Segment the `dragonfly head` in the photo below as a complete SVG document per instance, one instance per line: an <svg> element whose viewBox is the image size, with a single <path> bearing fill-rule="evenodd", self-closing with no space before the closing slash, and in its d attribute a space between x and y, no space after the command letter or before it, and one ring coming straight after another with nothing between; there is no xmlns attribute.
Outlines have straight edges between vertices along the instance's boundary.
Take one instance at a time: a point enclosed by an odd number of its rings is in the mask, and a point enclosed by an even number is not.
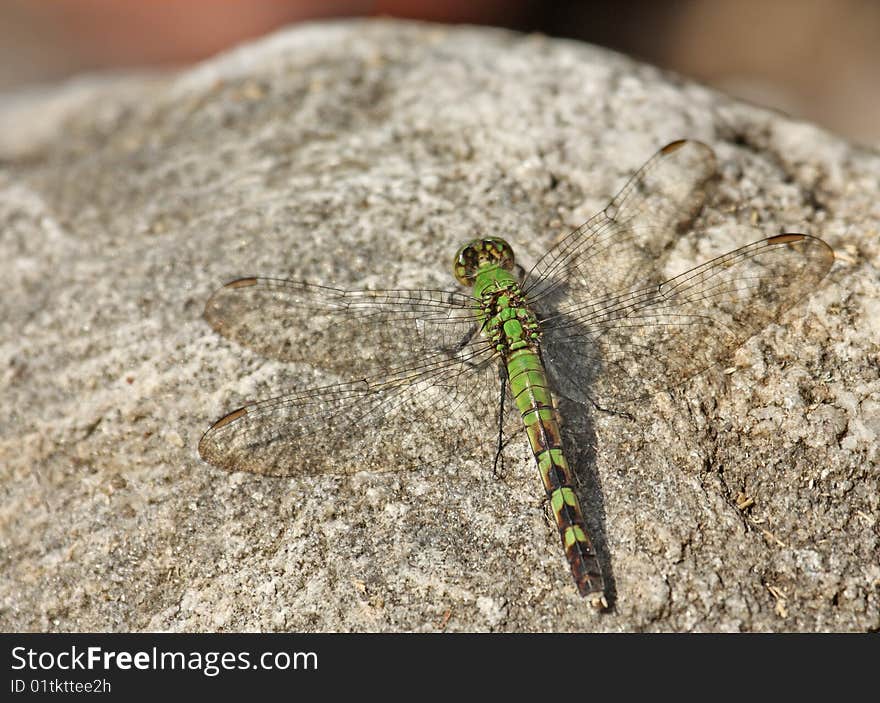
<svg viewBox="0 0 880 703"><path fill-rule="evenodd" d="M491 266L496 266L509 271L513 270L515 263L513 250L505 240L495 237L484 237L484 238L472 240L461 248L454 259L453 270L456 279L465 286L473 286L479 269Z"/></svg>

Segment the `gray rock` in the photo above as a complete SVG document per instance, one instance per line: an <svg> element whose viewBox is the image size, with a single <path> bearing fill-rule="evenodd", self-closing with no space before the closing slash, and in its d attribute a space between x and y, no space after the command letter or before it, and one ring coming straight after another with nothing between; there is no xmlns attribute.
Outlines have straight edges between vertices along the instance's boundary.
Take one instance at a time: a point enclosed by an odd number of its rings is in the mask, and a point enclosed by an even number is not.
<svg viewBox="0 0 880 703"><path fill-rule="evenodd" d="M0 256L5 291L0 299L0 384L5 412L0 419L0 630L246 630L752 630L876 630L880 625L880 472L877 465L880 430L880 158L817 128L734 100L677 77L588 45L496 31L384 22L303 25L231 52L176 76L81 82L4 106L0 136ZM237 275L262 273L355 287L455 287L447 269L459 244L481 232L508 237L528 262L597 209L662 143L691 136L713 145L722 165L715 219L753 221L764 234L801 230L823 237L837 252L836 266L812 296L747 343L724 365L632 409L634 419L598 412L588 419L592 444L573 451L597 543L609 573L614 609L599 616L576 594L524 438L513 437L500 473L463 456L448 467L280 479L220 471L199 460L198 437L223 412L287 386L333 382L317 363L292 366L264 359L217 336L200 316L212 290ZM691 265L731 243L706 241Z"/></svg>

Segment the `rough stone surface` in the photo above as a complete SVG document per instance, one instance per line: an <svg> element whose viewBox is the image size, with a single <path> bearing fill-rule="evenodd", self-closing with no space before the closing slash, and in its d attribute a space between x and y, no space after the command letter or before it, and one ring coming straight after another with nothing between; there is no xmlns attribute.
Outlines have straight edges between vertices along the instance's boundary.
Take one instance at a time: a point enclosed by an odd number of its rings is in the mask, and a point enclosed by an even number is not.
<svg viewBox="0 0 880 703"><path fill-rule="evenodd" d="M880 628L880 471L877 464L880 433L880 157L803 123L729 99L700 86L588 45L488 30L380 22L301 25L174 76L76 84L5 106L0 133L0 382L4 411L0 423L0 630L156 630L866 631ZM218 285L240 274L265 273L353 287L452 287L449 259L460 243L483 231L507 236L527 263L598 208L658 146L685 135L717 149L727 207L715 215L756 223L767 234L800 229L821 236L837 250L836 266L811 297L740 349L730 362L632 409L634 419L599 413L588 419L592 446L573 450L592 529L610 577L613 611L594 615L573 588L523 435L513 438L499 475L465 456L440 469L278 479L224 472L201 462L195 448L202 431L224 411L293 383L332 382L317 364L290 369L217 337L200 316L205 300ZM708 241L692 264L731 243Z"/></svg>

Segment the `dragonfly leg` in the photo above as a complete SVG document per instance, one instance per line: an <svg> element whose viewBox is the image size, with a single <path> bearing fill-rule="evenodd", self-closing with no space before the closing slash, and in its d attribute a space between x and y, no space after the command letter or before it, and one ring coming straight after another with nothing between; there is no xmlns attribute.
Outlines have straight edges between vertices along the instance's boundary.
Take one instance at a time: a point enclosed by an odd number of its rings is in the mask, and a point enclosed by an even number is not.
<svg viewBox="0 0 880 703"><path fill-rule="evenodd" d="M498 469L499 460L501 463L501 469L503 472L503 461L502 454L504 446L503 429L504 411L505 397L507 389L507 376L504 370L503 366L499 367L500 390L498 424L498 439L496 452L493 463L493 475L497 478L499 474Z"/></svg>
<svg viewBox="0 0 880 703"><path fill-rule="evenodd" d="M514 435L525 429L520 427L514 434L506 438L504 436L504 421L506 410L505 406L507 393L509 382L506 369L504 365L500 364L498 369L500 384L499 410L498 417L498 432L497 447L493 464L493 474L497 479L504 470L503 461L503 451Z"/></svg>
<svg viewBox="0 0 880 703"><path fill-rule="evenodd" d="M514 438L522 433L526 432L525 427L520 424L517 428L511 431L507 437L504 436L504 421L507 410L506 408L507 392L509 381L506 368L502 365L499 366L499 378L501 382L501 393L499 401L498 428L498 438L497 447L493 464L493 476L498 479L504 471L503 458L503 451Z"/></svg>
<svg viewBox="0 0 880 703"><path fill-rule="evenodd" d="M635 421L635 417L627 411L617 410L611 408L603 407L591 399L589 400L595 410L627 419L631 421Z"/></svg>

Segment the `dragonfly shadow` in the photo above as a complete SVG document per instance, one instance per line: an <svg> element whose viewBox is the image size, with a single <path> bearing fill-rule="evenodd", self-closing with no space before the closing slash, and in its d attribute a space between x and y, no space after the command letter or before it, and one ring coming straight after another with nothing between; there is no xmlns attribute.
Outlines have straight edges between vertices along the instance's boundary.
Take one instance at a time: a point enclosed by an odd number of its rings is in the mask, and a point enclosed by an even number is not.
<svg viewBox="0 0 880 703"><path fill-rule="evenodd" d="M602 573L605 587L604 593L610 611L614 608L616 597L616 586L608 544L606 528L606 514L601 482L597 469L596 436L591 408L561 396L558 401L561 414L564 420L561 428L566 455L576 481L576 492L581 503L585 522L593 543Z"/></svg>

